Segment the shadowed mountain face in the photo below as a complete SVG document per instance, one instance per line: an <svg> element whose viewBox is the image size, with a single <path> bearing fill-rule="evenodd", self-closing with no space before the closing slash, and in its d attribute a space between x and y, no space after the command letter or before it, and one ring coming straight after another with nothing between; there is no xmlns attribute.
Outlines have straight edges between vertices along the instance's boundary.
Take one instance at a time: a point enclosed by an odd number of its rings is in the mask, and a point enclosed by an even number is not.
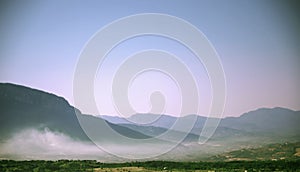
<svg viewBox="0 0 300 172"><path fill-rule="evenodd" d="M91 143L89 139L79 124L78 118L87 122L91 127L89 128L97 134L100 132L107 133L99 124L107 124L118 133L128 138L141 139L146 139L159 136L169 131L168 137L156 140L157 144L151 146L154 147L160 144L167 144L172 142L185 134L180 126L174 130L169 130L178 118L166 115L144 114L137 114L127 119L116 117L106 116L102 116L103 119L94 116L81 114L80 111L70 105L64 98L41 91L13 84L0 84L0 143L5 143L12 138L16 141L28 138L33 139L38 139L42 136L42 142L37 144L44 144L45 137L38 133L34 132L22 132L28 129L34 129L40 131L44 134L46 129L52 132L60 133L74 140L82 141ZM282 108L277 108L269 109L264 108L246 113L239 117L230 117L222 119L214 135L206 144L202 145L197 144L199 136L207 118L199 116L191 115L181 117L183 124L190 125L192 119L196 119L195 125L190 132L186 136L184 140L177 148L173 150L174 154L166 154L162 158L167 158L190 160L197 160L202 157L230 150L263 144L290 141L300 141L300 127L297 126L300 122L300 111L294 111ZM115 146L119 144L123 144L110 135L104 134L102 140ZM48 134L45 140L56 138L60 142L67 140L59 135L54 135ZM79 144L79 147L84 147L85 153L88 154L95 151ZM7 143L5 146L0 145L0 154L8 149ZM49 151L53 151L51 145L55 144L51 142ZM143 150L141 147L131 152ZM58 152L59 153L66 147L62 147ZM75 111L79 112L77 117ZM152 121L148 125L147 121ZM33 144L28 141L28 145ZM71 153L77 154L72 151Z"/></svg>
<svg viewBox="0 0 300 172"><path fill-rule="evenodd" d="M0 103L2 108L0 109L1 117L1 123L0 127L1 137L8 137L15 132L29 127L36 128L42 128L47 127L50 129L67 133L71 136L75 136L82 139L86 139L86 136L82 132L79 124L77 120L74 112L74 108L69 105L63 98L50 94L36 90L20 86L9 84L0 84Z"/></svg>
<svg viewBox="0 0 300 172"><path fill-rule="evenodd" d="M89 139L82 129L76 116L75 110L81 114L78 110L73 107L64 99L55 95L21 86L10 84L0 84L0 102L1 106L0 113L0 126L1 140L10 137L14 133L27 128L43 129L47 128L51 130L63 133L73 138L88 141ZM137 138L148 138L145 135L127 128L110 123L108 123L113 129L128 137ZM102 119L87 115L82 115L82 118L86 118L91 121L102 121Z"/></svg>

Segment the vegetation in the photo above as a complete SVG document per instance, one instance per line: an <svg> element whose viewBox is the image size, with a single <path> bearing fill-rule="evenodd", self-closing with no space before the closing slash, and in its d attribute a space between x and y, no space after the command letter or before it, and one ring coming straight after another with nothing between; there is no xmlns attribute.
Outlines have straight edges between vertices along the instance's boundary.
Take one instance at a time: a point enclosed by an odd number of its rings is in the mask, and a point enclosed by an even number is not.
<svg viewBox="0 0 300 172"><path fill-rule="evenodd" d="M257 148L252 148L237 150L225 153L211 157L206 160L211 161L239 161L243 160L252 161L260 161L260 160L264 161L273 160L271 161L284 160L299 160L300 158L300 142L293 143L289 143L288 142L284 143L277 143L259 147Z"/></svg>
<svg viewBox="0 0 300 172"><path fill-rule="evenodd" d="M98 162L94 160L69 160L47 161L39 160L25 161L3 160L0 163L0 171L31 171L35 172L66 171L78 172L83 171L118 171L118 170L108 170L111 169L118 169L123 172L126 168L126 171L207 171L211 170L216 171L280 171L300 171L300 160L288 161L284 160L274 161L242 161L220 162L181 162L159 161L134 162L116 163L104 163Z"/></svg>

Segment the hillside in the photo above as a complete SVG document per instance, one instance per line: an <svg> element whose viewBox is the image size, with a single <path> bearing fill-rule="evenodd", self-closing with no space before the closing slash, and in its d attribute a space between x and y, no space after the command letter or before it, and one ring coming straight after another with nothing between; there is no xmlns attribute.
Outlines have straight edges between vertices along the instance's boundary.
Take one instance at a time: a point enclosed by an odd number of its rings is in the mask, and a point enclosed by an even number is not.
<svg viewBox="0 0 300 172"><path fill-rule="evenodd" d="M92 116L81 114L80 111L70 105L64 98L38 90L12 84L0 84L0 102L1 106L0 113L0 129L1 139L5 139L11 137L15 133L27 128L43 129L47 128L51 130L63 133L70 136L75 139L85 140L88 141L89 139L83 131L78 121L75 111L78 111L81 118L98 123L102 123L103 119ZM107 122L115 131L132 138L146 138L149 137L131 129Z"/></svg>
<svg viewBox="0 0 300 172"><path fill-rule="evenodd" d="M264 146L261 146L257 148L247 148L239 150L229 152L214 156L208 159L208 160L213 161L263 161L273 160L271 161L286 160L300 160L300 142L292 143L290 143L286 142L286 143L279 144L281 143L272 144Z"/></svg>

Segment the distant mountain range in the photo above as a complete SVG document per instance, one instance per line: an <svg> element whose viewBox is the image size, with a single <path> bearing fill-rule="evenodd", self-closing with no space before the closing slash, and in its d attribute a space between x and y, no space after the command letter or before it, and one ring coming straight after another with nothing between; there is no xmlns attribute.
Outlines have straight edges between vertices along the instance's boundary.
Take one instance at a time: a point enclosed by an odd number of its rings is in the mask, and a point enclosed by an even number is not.
<svg viewBox="0 0 300 172"><path fill-rule="evenodd" d="M33 128L38 130L49 129L50 131L62 133L74 139L86 142L90 142L89 138L85 133L77 120L80 118L94 125L106 123L117 132L129 138L142 139L157 137L168 131L171 133L166 139L157 139L162 143L169 143L185 134L180 127L170 131L170 129L178 118L166 115L146 114L136 114L127 119L103 115L99 117L83 114L77 109L70 105L64 98L38 90L18 85L7 83L0 83L0 142L4 143L15 134L20 132L28 128ZM190 124L193 118L197 119L195 124L191 131L186 136L184 140L177 148L173 150L174 154L195 160L205 156L224 152L252 146L256 146L273 143L293 142L300 141L300 111L293 111L288 109L276 107L271 109L263 108L243 114L239 117L229 117L222 119L214 135L206 144L202 145L198 144L199 135L204 125L207 118L202 116L192 115L181 117L183 124ZM103 138L106 142L112 143L118 142L109 136L107 137ZM92 128L94 131L103 132L101 126L97 126L97 128ZM166 158L171 158L172 154L163 156ZM147 121L153 121L147 125ZM76 115L75 111L79 112Z"/></svg>
<svg viewBox="0 0 300 172"><path fill-rule="evenodd" d="M239 117L227 117L222 119L215 133L213 138L223 138L255 135L256 136L270 136L269 140L272 138L276 140L276 138L281 139L285 138L290 139L295 138L296 141L300 134L300 129L299 125L300 119L300 111L294 111L283 108L277 107L271 109L267 108L263 108L252 111L244 114ZM136 114L127 119L117 117L107 116L102 116L102 118L110 122L130 128L152 136L158 135L164 132L168 129L174 124L177 119L176 117L165 115L160 116L155 114ZM187 115L189 116L180 117L186 124L190 124L193 116L197 118L194 127L189 134L199 135L208 117L199 116L195 115ZM144 124L146 120L154 122L148 124Z"/></svg>

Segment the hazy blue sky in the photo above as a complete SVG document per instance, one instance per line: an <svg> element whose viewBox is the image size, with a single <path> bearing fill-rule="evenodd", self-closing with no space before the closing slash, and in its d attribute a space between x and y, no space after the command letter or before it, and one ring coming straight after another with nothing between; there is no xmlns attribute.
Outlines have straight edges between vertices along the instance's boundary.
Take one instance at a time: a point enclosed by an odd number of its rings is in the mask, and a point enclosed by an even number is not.
<svg viewBox="0 0 300 172"><path fill-rule="evenodd" d="M179 17L191 23L204 33L217 50L223 65L227 81L227 101L224 114L230 116L237 116L244 112L262 107L273 107L280 106L300 110L300 66L300 15L297 11L300 7L295 1L258 0L248 1L241 0L217 1L178 1L174 0L158 1L133 0L115 1L70 1L50 0L40 1L36 0L18 1L1 1L0 6L0 82L10 82L24 85L51 92L64 97L73 105L72 93L73 75L80 52L91 36L102 27L119 18L140 13L163 13ZM192 55L172 41L154 36L133 39L126 44L116 48L111 57L120 58L112 62L107 61L106 70L113 70L123 57L117 55L141 50L145 48L159 48L177 54L195 72L199 66L200 74L196 76L198 84L203 85L201 96L203 96L202 103L209 107L209 82L201 64L197 66L189 59ZM176 97L168 108L177 110L178 97L176 88L163 76L154 73L143 76L146 78L161 78L165 89L171 91L167 94ZM133 95L132 104L143 103L135 106L141 112L148 110L140 94ZM115 114L108 100L104 106L106 114ZM99 95L101 100L109 95ZM138 89L138 85L133 85L132 90ZM139 81L150 85L149 81ZM113 74L108 72L107 77ZM205 109L202 113L206 113Z"/></svg>

